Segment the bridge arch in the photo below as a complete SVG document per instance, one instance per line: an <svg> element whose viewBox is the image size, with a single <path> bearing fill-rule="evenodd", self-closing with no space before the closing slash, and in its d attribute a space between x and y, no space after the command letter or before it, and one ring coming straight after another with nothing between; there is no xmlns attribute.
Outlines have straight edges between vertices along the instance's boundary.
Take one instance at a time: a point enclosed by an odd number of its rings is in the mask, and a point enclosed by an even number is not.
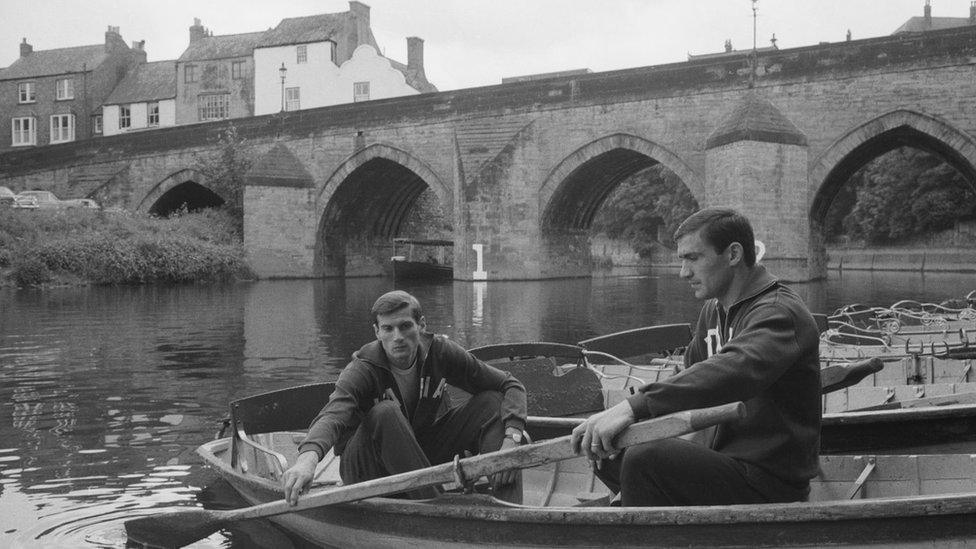
<svg viewBox="0 0 976 549"><path fill-rule="evenodd" d="M318 274L328 276L376 275L385 272L389 260L391 240L399 234L419 196L429 188L435 194L443 212L452 215L454 198L450 187L425 163L406 151L386 144L373 144L358 151L340 163L315 193L315 215L318 220L316 239L316 270Z"/></svg>
<svg viewBox="0 0 976 549"><path fill-rule="evenodd" d="M947 122L933 116L909 110L896 110L877 117L856 127L835 141L812 162L808 178L812 188L810 207L810 221L817 225L823 221L832 202L841 188L858 169L873 158L902 146L909 146L921 149L940 157L958 171L976 188L976 139Z"/></svg>
<svg viewBox="0 0 976 549"><path fill-rule="evenodd" d="M577 149L562 160L547 176L539 192L540 219L543 229L555 228L587 230L600 206L616 186L624 179L644 169L659 163L674 172L688 188L696 200L701 204L704 186L700 176L676 154L666 148L644 138L624 133L616 133L596 139Z"/></svg>
<svg viewBox="0 0 976 549"><path fill-rule="evenodd" d="M976 190L976 139L940 118L910 110L901 109L889 112L863 123L841 136L811 162L808 177L811 190L809 205L809 254L811 258L811 276L816 277L826 276L826 259L825 222L832 203L851 176L867 162L896 148L908 146L924 150L942 159L958 171Z"/></svg>
<svg viewBox="0 0 976 549"><path fill-rule="evenodd" d="M153 186L136 207L136 211L166 215L186 203L190 209L220 206L225 202L224 198L210 189L208 178L198 170L187 168L175 172Z"/></svg>

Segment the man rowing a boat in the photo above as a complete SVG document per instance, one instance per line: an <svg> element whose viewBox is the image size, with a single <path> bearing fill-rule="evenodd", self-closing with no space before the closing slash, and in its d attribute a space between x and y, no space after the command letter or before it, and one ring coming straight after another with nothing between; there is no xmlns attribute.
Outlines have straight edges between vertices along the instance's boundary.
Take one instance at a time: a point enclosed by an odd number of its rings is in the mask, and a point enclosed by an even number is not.
<svg viewBox="0 0 976 549"><path fill-rule="evenodd" d="M444 336L428 333L420 302L405 291L391 291L378 298L370 312L376 340L360 348L340 375L328 402L313 422L305 439L300 445L296 463L283 474L282 483L286 498L293 506L312 480L318 463L331 448L340 456L340 475L345 485L414 470L449 461L457 455L485 453L521 444L526 415L526 396L524 386L510 374L487 365ZM515 471L506 471L491 478L496 495L505 499L518 498L512 493L517 476ZM445 389L447 383L473 395L465 402L451 408ZM407 492L410 498L430 498L440 493L434 486Z"/></svg>
<svg viewBox="0 0 976 549"><path fill-rule="evenodd" d="M622 403L593 416L573 430L573 447L596 462L598 476L619 495L623 506L714 505L800 501L808 496L810 479L817 475L821 410L818 331L812 315L799 296L755 262L754 234L748 219L733 210L711 208L695 212L680 225L675 234L681 266L680 277L689 281L696 297L706 299L684 359L684 369L672 377L646 385ZM611 440L633 422L682 410L712 406L742 400L748 408L745 419L702 433L704 441L669 439L632 447L618 453Z"/></svg>

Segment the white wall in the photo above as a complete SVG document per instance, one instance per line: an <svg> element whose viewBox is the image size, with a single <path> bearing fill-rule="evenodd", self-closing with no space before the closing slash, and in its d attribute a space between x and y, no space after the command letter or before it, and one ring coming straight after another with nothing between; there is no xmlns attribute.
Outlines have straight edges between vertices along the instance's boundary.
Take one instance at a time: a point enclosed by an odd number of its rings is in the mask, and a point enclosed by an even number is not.
<svg viewBox="0 0 976 549"><path fill-rule="evenodd" d="M287 68L285 88L300 87L301 107L305 109L353 102L353 82L370 81L370 100L416 94L420 92L407 85L403 74L391 66L390 61L379 55L373 47L366 45L358 46L350 59L338 67L330 59L330 44L326 42L307 44L307 63L296 64L296 49L295 45L272 48L254 49L255 73L255 115L275 113L281 110L282 87L279 70L283 62Z"/></svg>
<svg viewBox="0 0 976 549"><path fill-rule="evenodd" d="M133 131L144 130L148 128L147 122L148 102L130 103L131 126L126 129L119 129L119 105L113 105L103 106L103 135L113 135ZM175 99L158 100L160 118L159 125L152 128L163 127L175 125Z"/></svg>

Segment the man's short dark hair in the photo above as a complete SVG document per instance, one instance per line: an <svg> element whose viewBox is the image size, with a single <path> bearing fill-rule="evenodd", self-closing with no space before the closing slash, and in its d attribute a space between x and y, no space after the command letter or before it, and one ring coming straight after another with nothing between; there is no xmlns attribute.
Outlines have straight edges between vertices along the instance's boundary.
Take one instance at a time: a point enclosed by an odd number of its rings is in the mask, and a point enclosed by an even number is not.
<svg viewBox="0 0 976 549"><path fill-rule="evenodd" d="M419 323L423 315L421 306L418 300L410 294L401 290L396 290L385 293L376 300L370 311L370 320L376 326L379 315L387 315L410 307L412 318Z"/></svg>
<svg viewBox="0 0 976 549"><path fill-rule="evenodd" d="M755 239L753 230L748 219L740 213L732 209L714 208L705 208L696 212L684 220L675 231L674 237L675 241L700 229L703 241L713 247L717 253L722 253L731 243L736 242L740 243L743 249L744 261L747 266L753 266L756 261Z"/></svg>

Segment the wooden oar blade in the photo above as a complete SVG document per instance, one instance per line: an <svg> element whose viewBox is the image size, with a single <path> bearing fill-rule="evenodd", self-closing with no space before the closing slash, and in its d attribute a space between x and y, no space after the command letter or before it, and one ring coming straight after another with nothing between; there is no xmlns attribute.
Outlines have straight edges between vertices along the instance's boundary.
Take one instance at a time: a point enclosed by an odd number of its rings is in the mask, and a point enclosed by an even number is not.
<svg viewBox="0 0 976 549"><path fill-rule="evenodd" d="M218 531L224 525L218 515L206 509L194 508L181 511L164 513L131 519L125 522L126 533L129 539L150 547L167 549L183 547L201 539L205 538Z"/></svg>

